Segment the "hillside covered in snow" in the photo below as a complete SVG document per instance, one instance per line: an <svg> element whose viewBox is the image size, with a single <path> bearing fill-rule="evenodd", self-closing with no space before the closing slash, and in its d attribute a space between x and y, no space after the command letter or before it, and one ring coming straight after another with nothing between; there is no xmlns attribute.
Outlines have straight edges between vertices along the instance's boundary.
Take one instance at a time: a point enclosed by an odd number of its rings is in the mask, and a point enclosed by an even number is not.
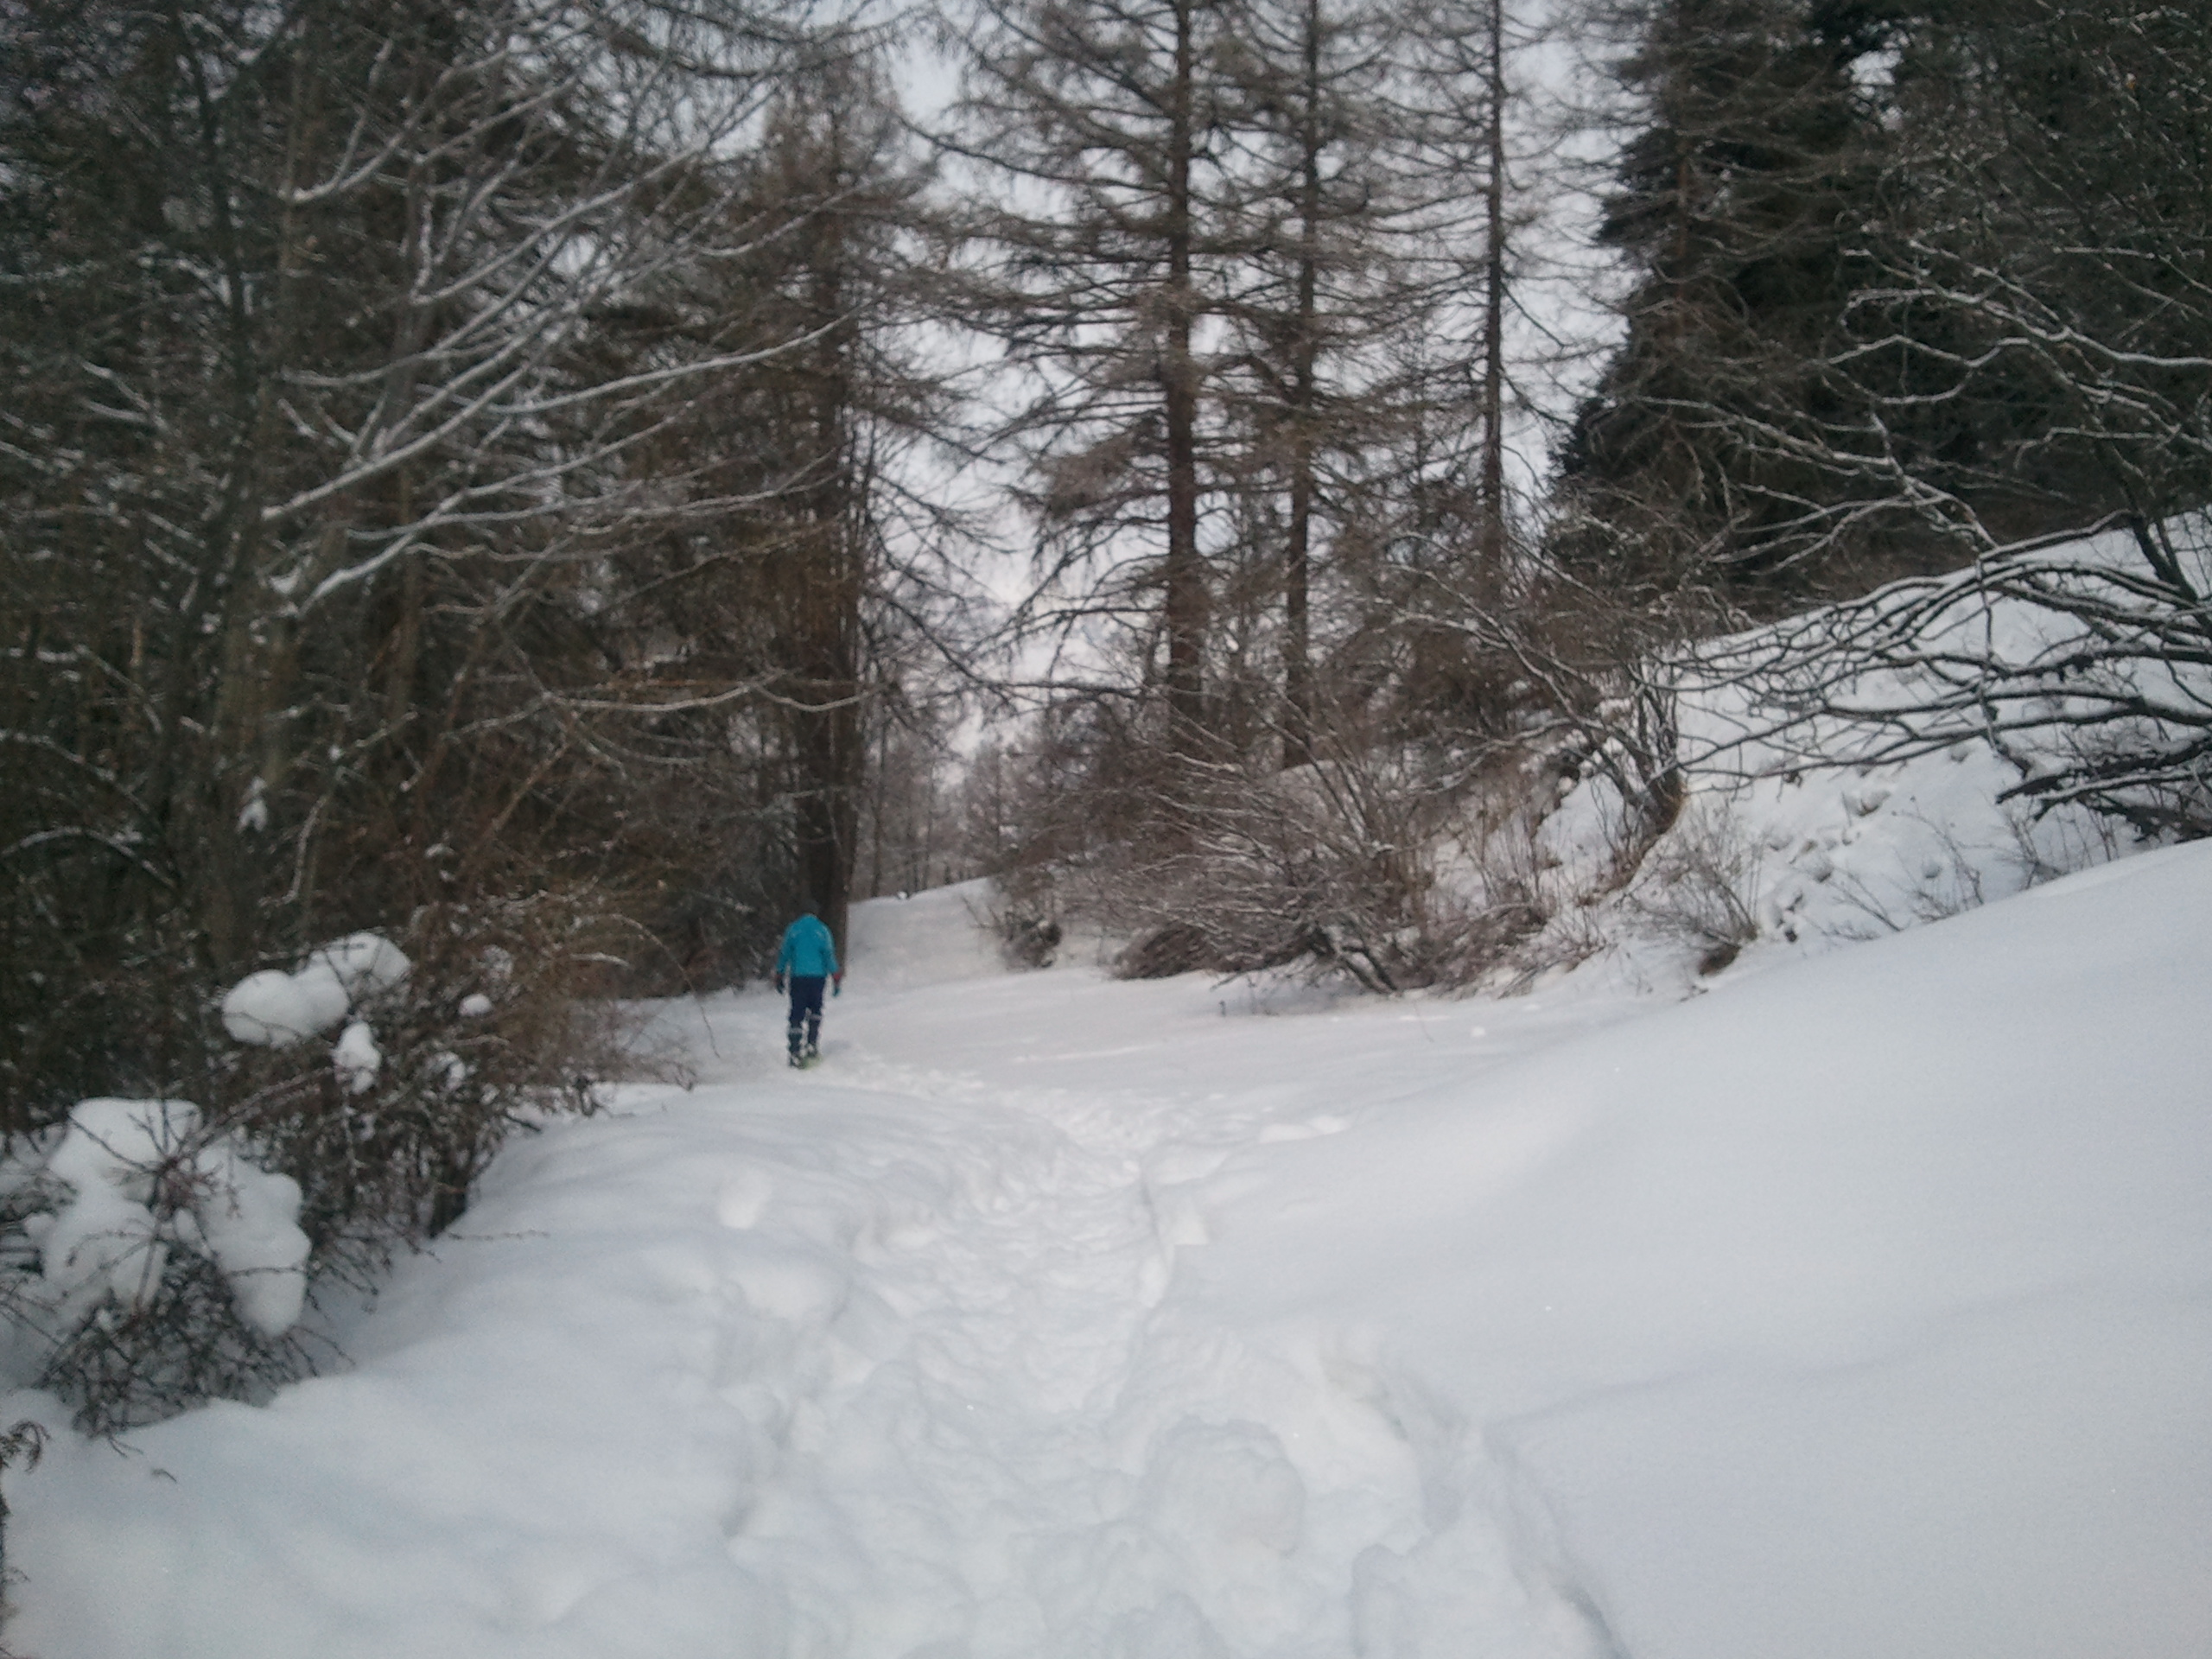
<svg viewBox="0 0 2212 1659"><path fill-rule="evenodd" d="M1991 807L1980 758L1936 753L1909 766L1735 787L1687 812L1679 835L1723 836L1757 938L1717 972L1654 893L1618 900L1618 941L1515 996L1355 998L1284 980L1115 982L1080 949L1046 972L1008 972L983 931L992 897L978 885L864 906L819 1070L783 1068L780 1004L763 991L668 1005L658 1017L694 1058L696 1086L632 1085L598 1118L552 1124L505 1152L465 1222L334 1326L350 1368L288 1389L266 1409L219 1403L109 1444L73 1438L56 1403L11 1395L52 1437L39 1468L8 1478L19 1650L53 1659L132 1655L979 1659L2193 1659L2212 1645L2212 849L2196 844L2105 862L2026 891L2037 842Z"/></svg>

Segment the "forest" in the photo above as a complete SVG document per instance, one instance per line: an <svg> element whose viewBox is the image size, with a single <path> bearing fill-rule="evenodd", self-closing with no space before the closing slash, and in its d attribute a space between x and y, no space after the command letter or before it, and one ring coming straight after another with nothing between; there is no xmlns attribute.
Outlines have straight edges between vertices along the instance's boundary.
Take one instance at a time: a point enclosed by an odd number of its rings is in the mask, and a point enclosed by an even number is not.
<svg viewBox="0 0 2212 1659"><path fill-rule="evenodd" d="M1669 697L1683 675L1761 675L1783 731L1886 665L1923 670L1926 696L1891 712L1894 755L1973 740L2012 756L2023 804L2084 804L2152 840L2212 831L2212 605L2184 515L2212 503L2212 22L2193 3L1949 0L986 0L940 14L830 14L779 0L6 0L0 59L0 1133L44 1146L89 1097L194 1101L194 1141L155 1160L188 1187L211 1137L233 1136L296 1184L315 1270L356 1280L452 1223L501 1140L537 1113L587 1109L621 1056L626 1003L759 978L795 906L814 901L841 939L852 901L990 874L1009 950L1042 952L1077 912L1125 932L1131 975L1305 967L1384 993L1471 982L1549 919L1514 831L1528 803L1599 771L1618 787L1624 849L1673 822L1685 759ZM4 1310L48 1344L44 1376L105 1425L206 1393L253 1395L315 1360L238 1315L207 1258L174 1250L123 1317L60 1321L26 1288ZM230 988L321 964L377 1017L372 1058L334 1067L327 1044L238 1039ZM2002 598L2050 614L2049 646L2021 660L1928 626ZM1479 823L1484 903L1456 902L1437 865L1443 824ZM10 1249L47 1201L23 1185L0 1199ZM2121 563L2063 550L2124 531Z"/></svg>

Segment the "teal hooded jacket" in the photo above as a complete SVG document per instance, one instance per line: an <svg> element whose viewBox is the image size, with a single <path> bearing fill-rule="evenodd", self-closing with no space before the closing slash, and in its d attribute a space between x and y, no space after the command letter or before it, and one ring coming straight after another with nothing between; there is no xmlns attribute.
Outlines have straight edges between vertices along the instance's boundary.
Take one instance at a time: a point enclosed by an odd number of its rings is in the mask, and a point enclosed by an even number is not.
<svg viewBox="0 0 2212 1659"><path fill-rule="evenodd" d="M830 977L840 972L831 933L817 916L801 915L785 930L774 969L777 976Z"/></svg>

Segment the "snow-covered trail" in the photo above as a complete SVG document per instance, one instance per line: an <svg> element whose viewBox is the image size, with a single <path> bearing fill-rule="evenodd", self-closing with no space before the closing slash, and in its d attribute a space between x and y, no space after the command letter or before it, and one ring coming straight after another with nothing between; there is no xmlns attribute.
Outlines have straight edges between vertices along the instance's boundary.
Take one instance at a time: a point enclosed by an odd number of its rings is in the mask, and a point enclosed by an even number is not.
<svg viewBox="0 0 2212 1659"><path fill-rule="evenodd" d="M611 1112L513 1145L456 1234L402 1268L374 1311L345 1333L354 1370L304 1383L264 1412L223 1405L131 1436L124 1453L66 1440L22 1491L16 1558L29 1579L14 1639L44 1659L119 1656L757 1656L779 1659L1346 1654L1362 1621L1396 1620L1409 1656L1419 1626L1535 1659L1597 1653L1577 1613L1522 1570L1504 1531L1466 1508L1465 1437L1444 1414L1396 1400L1369 1360L1300 1337L1271 1344L1169 1305L1178 1251L1206 1238L1208 1205L1240 1190L1222 1171L1240 1152L1333 1135L1448 1067L1474 1075L1592 1020L1524 1001L1476 1024L1448 1005L1387 1008L1299 997L1294 1019L1244 988L1116 984L1084 969L878 988L861 964L828 1020L825 1063L800 1075L781 1065L780 1002L763 992L672 1006L666 1017L701 1071L696 1088L629 1088ZM1402 1562L1423 1552L1458 1588L1407 1610ZM60 1485L74 1497L41 1516L39 1497Z"/></svg>
<svg viewBox="0 0 2212 1659"><path fill-rule="evenodd" d="M1248 1000L1227 1033L1230 995L1198 984L1131 988L1070 976L1067 1021L1052 1020L1040 983L990 979L833 1006L826 1065L798 1079L754 1069L776 1040L775 1009L754 998L708 1012L708 1072L702 1088L744 1090L743 1171L723 1185L717 1212L727 1226L783 1240L806 1230L823 1246L811 1266L736 1252L741 1352L763 1315L785 1320L813 1351L716 1379L772 1428L777 1452L731 1542L732 1560L783 1592L800 1650L842 1655L1344 1654L1376 1617L1409 1618L1381 1563L1429 1548L1464 1584L1421 1618L1502 1654L1581 1655L1599 1649L1501 1529L1470 1514L1452 1484L1478 1454L1433 1412L1417 1444L1375 1367L1351 1351L1265 1343L1164 1306L1179 1249L1206 1240L1205 1207L1192 1198L1242 1148L1331 1135L1392 1091L1392 1051L1407 1050L1401 1090L1434 1074L1437 1025L1448 1025L1476 1071L1554 1033L1538 1006L1519 1010L1519 1041L1497 1041L1447 1013L1372 1010L1274 1021ZM799 1398L775 1397L795 1375L808 1380ZM957 1072L918 1063L956 1055Z"/></svg>
<svg viewBox="0 0 2212 1659"><path fill-rule="evenodd" d="M462 1223L342 1331L354 1368L288 1389L266 1409L218 1405L103 1446L60 1433L37 1471L9 1472L10 1567L24 1573L9 1646L48 1659L2199 1659L2212 1648L2212 845L2136 857L1927 928L1808 962L1732 971L1686 1006L1613 993L1592 973L1511 1000L1350 1001L1183 980L1126 985L1083 968L996 972L952 893L871 909L817 1071L783 1066L779 1002L760 991L665 1010L698 1060L698 1086L629 1088L609 1112L514 1142ZM8 1414L64 1418L54 1402L14 1395Z"/></svg>

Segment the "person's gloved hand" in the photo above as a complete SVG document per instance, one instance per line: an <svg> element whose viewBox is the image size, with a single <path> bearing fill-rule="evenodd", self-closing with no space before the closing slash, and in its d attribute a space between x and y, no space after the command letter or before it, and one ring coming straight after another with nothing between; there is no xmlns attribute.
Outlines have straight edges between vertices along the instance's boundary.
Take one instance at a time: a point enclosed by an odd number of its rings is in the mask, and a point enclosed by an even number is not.
<svg viewBox="0 0 2212 1659"><path fill-rule="evenodd" d="M843 974L840 972L833 976L833 984L832 995L835 997L842 995L842 984Z"/></svg>
<svg viewBox="0 0 2212 1659"><path fill-rule="evenodd" d="M772 982L775 993L781 994L785 991L785 982L783 976L779 972L773 976Z"/></svg>

